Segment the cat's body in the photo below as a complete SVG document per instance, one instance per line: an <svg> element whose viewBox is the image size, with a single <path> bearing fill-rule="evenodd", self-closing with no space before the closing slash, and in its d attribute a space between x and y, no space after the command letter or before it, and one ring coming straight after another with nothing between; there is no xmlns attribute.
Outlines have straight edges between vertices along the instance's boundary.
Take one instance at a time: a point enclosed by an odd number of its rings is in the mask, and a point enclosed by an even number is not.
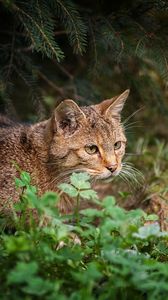
<svg viewBox="0 0 168 300"><path fill-rule="evenodd" d="M98 105L79 108L72 100L64 100L55 110L52 117L48 120L32 125L26 125L16 124L4 117L0 115L0 210L6 210L10 209L11 203L19 200L19 195L20 191L15 189L14 178L19 176L19 172L16 165L21 169L30 173L32 180L32 184L37 185L39 195L47 191L57 191L57 187L58 183L66 181L68 177L72 172L79 171L85 171L98 178L106 178L112 175L116 175L121 170L121 161L125 151L125 146L126 140L123 128L120 122L120 113L128 94L128 90L118 97L104 101ZM72 211L73 207L73 200L64 195L59 204L60 211L66 213Z"/></svg>

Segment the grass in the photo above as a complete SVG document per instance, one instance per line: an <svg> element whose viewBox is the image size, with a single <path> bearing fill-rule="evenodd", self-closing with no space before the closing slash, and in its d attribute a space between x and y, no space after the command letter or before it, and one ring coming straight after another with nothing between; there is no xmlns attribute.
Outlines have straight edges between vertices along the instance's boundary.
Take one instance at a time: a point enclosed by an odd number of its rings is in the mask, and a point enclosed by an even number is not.
<svg viewBox="0 0 168 300"><path fill-rule="evenodd" d="M151 204L154 195L166 203L168 167L168 146L157 141L150 145L143 140L139 140L137 144L138 149L141 153L138 160L136 156L129 158L145 174L145 193L143 187L138 187L141 201L136 202L135 191L132 187L128 190L128 185L121 181L113 183L119 188L113 191L114 195L99 199L95 191L91 189L89 174L72 174L69 184L62 184L59 188L76 200L76 206L72 215L61 216L55 205L59 200L59 195L49 192L38 198L36 188L31 185L31 179L28 173L22 172L20 178L16 179L16 186L24 189L19 203L13 209L11 218L12 228L5 218L1 217L0 252L0 299L14 299L79 300L94 300L119 299L123 300L134 299L167 300L168 284L168 233L160 228L160 215L154 214L152 210L147 209ZM80 202L85 200L97 203L97 209L90 208L79 212L77 208ZM116 204L116 200L128 207L128 203L134 199L134 206L145 208L150 214L138 208L129 211ZM36 218L33 217L36 210Z"/></svg>

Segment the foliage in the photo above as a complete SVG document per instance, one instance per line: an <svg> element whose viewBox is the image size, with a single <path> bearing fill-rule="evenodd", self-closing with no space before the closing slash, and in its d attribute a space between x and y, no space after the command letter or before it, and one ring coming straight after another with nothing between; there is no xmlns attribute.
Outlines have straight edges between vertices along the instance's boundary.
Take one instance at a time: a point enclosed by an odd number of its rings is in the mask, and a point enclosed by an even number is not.
<svg viewBox="0 0 168 300"><path fill-rule="evenodd" d="M98 200L95 192L91 189L88 174L72 174L69 185L61 184L60 189L76 199L76 204L89 198L97 207L80 211L76 220L76 207L73 215L61 216L55 205L59 200L59 195L49 192L40 197L37 196L36 188L31 185L31 179L28 173L22 172L21 177L16 180L16 186L23 189L20 201L13 210L13 230L6 226L1 226L1 250L0 254L1 270L1 278L0 295L1 299L89 299L131 299L166 299L167 295L168 265L168 255L167 248L168 232L161 232L155 215L148 215L140 210L126 211L115 204L115 198L111 196L106 197L103 201Z"/></svg>
<svg viewBox="0 0 168 300"><path fill-rule="evenodd" d="M128 181L125 186L117 182L117 192L113 181L113 195L100 201L96 193L91 187L88 174L73 174L70 179L70 183L62 183L59 188L77 201L72 215L61 216L56 206L60 195L49 192L40 197L37 194L37 188L31 185L31 178L26 172L22 172L20 178L16 178L16 187L22 190L21 200L13 209L10 222L5 216L0 219L0 279L0 299L48 299L73 300L136 299L163 300L167 299L168 264L167 233L160 229L158 217L153 214L148 215L140 209L126 211L115 203L120 195L121 204L128 208L142 207L146 209L147 203L156 195L166 206L153 207L152 213L167 216L168 147L164 141L167 136L167 125L163 121L167 113L166 88L168 75L167 28L168 5L166 1L158 0L151 1L137 0L104 1L38 0L25 1L15 0L0 0L0 109L17 118L17 114L27 120L34 120L37 116L43 118L47 111L51 110L64 97L73 98L82 104L92 104L103 98L108 98L130 87L132 96L129 100L128 110L134 110L144 103L146 107L143 112L138 111L134 121L125 125L129 141L127 159L134 163L145 174L145 185L137 191L128 191ZM80 201L89 201L95 207L78 212ZM136 136L129 132L136 124L137 118L142 120L143 128L136 128ZM159 120L158 109L163 113ZM157 134L159 139L155 139Z"/></svg>
<svg viewBox="0 0 168 300"><path fill-rule="evenodd" d="M168 77L167 48L167 21L168 5L166 1L159 0L149 1L140 0L132 1L125 1L121 0L116 3L109 3L109 1L93 1L86 4L82 1L60 0L33 0L29 1L11 0L0 0L0 17L1 21L0 42L0 98L6 110L14 117L19 109L29 119L33 117L27 114L27 110L34 115L33 105L39 113L39 117L44 116L49 97L53 97L53 105L65 97L72 97L83 103L97 102L101 97L111 97L114 92L118 93L126 87L131 87L132 91L138 100L149 102L153 100L159 109L165 109L162 88ZM20 86L23 86L24 107L19 103L20 99L16 100L16 94ZM29 92L25 92L24 84ZM30 106L30 97L32 101Z"/></svg>

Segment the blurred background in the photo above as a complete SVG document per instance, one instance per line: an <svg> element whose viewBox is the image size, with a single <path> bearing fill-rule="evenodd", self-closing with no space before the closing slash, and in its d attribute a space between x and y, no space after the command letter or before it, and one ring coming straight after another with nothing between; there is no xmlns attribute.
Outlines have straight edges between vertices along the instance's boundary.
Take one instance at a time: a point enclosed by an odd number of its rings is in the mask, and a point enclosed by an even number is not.
<svg viewBox="0 0 168 300"><path fill-rule="evenodd" d="M119 202L127 208L141 207L159 214L166 214L168 195L168 70L168 2L160 0L147 1L143 0L94 1L81 0L77 1L61 0L34 0L28 1L0 0L0 113L5 113L14 120L26 122L35 122L47 118L58 103L65 98L74 99L80 105L89 105L114 96L129 88L131 92L123 112L123 123L125 121L128 144L125 160L136 167L146 179L142 184L137 171L135 175L138 181L116 179L113 183L106 183L100 188L102 195L104 191L114 194Z"/></svg>

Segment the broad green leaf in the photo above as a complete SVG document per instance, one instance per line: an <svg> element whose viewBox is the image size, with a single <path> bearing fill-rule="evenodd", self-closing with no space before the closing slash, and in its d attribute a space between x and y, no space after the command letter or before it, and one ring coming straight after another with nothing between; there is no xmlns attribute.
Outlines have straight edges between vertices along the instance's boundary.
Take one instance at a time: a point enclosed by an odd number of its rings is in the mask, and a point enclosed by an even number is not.
<svg viewBox="0 0 168 300"><path fill-rule="evenodd" d="M37 193L37 189L36 186L33 186L31 185L27 187L27 191L29 192L29 191L35 194Z"/></svg>
<svg viewBox="0 0 168 300"><path fill-rule="evenodd" d="M46 192L43 196L42 194L41 201L42 201L44 205L51 206L55 206L59 199L58 195L56 193L52 192Z"/></svg>
<svg viewBox="0 0 168 300"><path fill-rule="evenodd" d="M89 189L91 190L84 190L80 192L80 196L85 199L97 199L97 193L93 190Z"/></svg>
<svg viewBox="0 0 168 300"><path fill-rule="evenodd" d="M17 188L21 187L25 187L25 183L20 179L19 178L15 178L15 183L16 187L19 187Z"/></svg>
<svg viewBox="0 0 168 300"><path fill-rule="evenodd" d="M8 236L4 237L4 239L7 251L10 253L12 253L20 251L26 251L30 250L32 246L31 243L30 239L29 239L25 236Z"/></svg>
<svg viewBox="0 0 168 300"><path fill-rule="evenodd" d="M27 286L21 289L26 293L34 295L41 296L47 293L53 288L53 284L50 281L46 280L41 279L43 278L37 277L33 278L33 276L29 281Z"/></svg>
<svg viewBox="0 0 168 300"><path fill-rule="evenodd" d="M157 237L163 236L163 234L160 230L160 227L158 223L152 223L154 224L150 224L145 226L140 227L137 233L133 233L133 236L141 239L147 239L152 236ZM167 234L168 236L168 233Z"/></svg>
<svg viewBox="0 0 168 300"><path fill-rule="evenodd" d="M100 279L102 276L101 272L99 270L99 266L97 262L91 262L87 265L86 269L79 273L72 272L74 273L72 274L75 279L85 285L88 284L90 285L92 283L96 280Z"/></svg>
<svg viewBox="0 0 168 300"><path fill-rule="evenodd" d="M29 282L33 276L37 273L38 269L38 264L34 261L33 261L29 263L22 262L18 262L15 268L11 271L9 273L7 277L8 277L8 282L11 283L20 283Z"/></svg>
<svg viewBox="0 0 168 300"><path fill-rule="evenodd" d="M64 224L60 224L62 225L58 227L57 232L57 236L56 236L59 241L65 238L66 236L67 238L68 232L68 226Z"/></svg>
<svg viewBox="0 0 168 300"><path fill-rule="evenodd" d="M71 184L76 187L76 188L80 190L85 189L90 189L91 186L89 182L87 181L90 179L90 175L86 173L73 173L70 178Z"/></svg>
<svg viewBox="0 0 168 300"><path fill-rule="evenodd" d="M76 197L78 194L78 193L77 189L70 184L64 183L63 183L58 186L61 190L67 194L72 197Z"/></svg>
<svg viewBox="0 0 168 300"><path fill-rule="evenodd" d="M85 216L92 217L98 217L102 216L102 211L96 210L98 209L89 208L87 209L81 210L80 213Z"/></svg>
<svg viewBox="0 0 168 300"><path fill-rule="evenodd" d="M160 218L158 216L154 214L150 214L149 216L148 214L145 218L146 221L156 221Z"/></svg>
<svg viewBox="0 0 168 300"><path fill-rule="evenodd" d="M21 179L25 184L26 185L30 184L31 180L30 174L26 172L21 172L20 179L21 177Z"/></svg>
<svg viewBox="0 0 168 300"><path fill-rule="evenodd" d="M115 205L116 202L114 197L112 196L108 196L104 198L102 204L103 206L107 208Z"/></svg>
<svg viewBox="0 0 168 300"><path fill-rule="evenodd" d="M21 178L15 178L15 183L16 187L22 187L30 185L31 179L30 174L26 172L21 172L20 177Z"/></svg>

